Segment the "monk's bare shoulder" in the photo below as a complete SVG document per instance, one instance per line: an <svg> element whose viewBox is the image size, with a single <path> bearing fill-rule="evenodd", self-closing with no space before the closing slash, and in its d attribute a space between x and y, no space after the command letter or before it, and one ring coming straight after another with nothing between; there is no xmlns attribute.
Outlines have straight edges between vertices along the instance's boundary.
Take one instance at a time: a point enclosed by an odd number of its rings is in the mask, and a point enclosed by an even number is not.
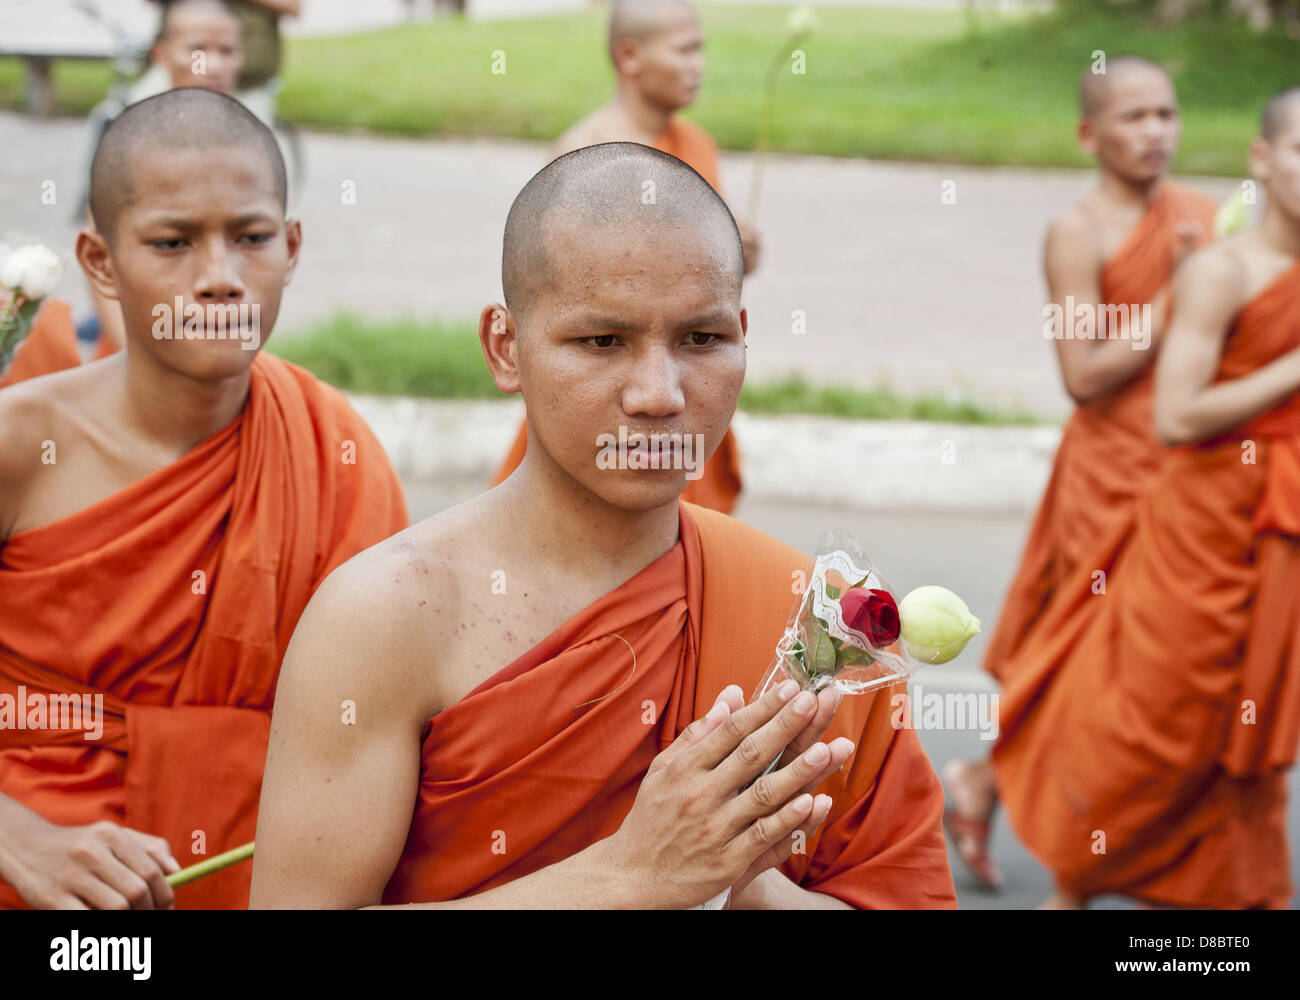
<svg viewBox="0 0 1300 1000"><path fill-rule="evenodd" d="M1072 206L1050 222L1046 233L1045 248L1049 264L1054 263L1053 258L1062 255L1068 255L1083 263L1093 266L1100 264L1102 256L1097 224L1093 209L1088 200L1084 199Z"/></svg>
<svg viewBox="0 0 1300 1000"><path fill-rule="evenodd" d="M556 141L552 148L551 155L553 159L584 147L617 140L619 133L615 126L612 109L608 106L599 108L581 119L562 134Z"/></svg>
<svg viewBox="0 0 1300 1000"><path fill-rule="evenodd" d="M0 538L7 538L35 477L57 462L60 450L66 455L72 451L73 438L79 434L87 419L86 410L89 401L97 397L102 375L96 366L83 366L26 380L0 390Z"/></svg>
<svg viewBox="0 0 1300 1000"><path fill-rule="evenodd" d="M1251 240L1249 234L1241 233L1214 242L1192 253L1181 265L1175 277L1174 291L1176 300L1180 305L1176 312L1181 312L1184 308L1195 310L1194 315L1203 317L1233 315L1247 302L1251 292Z"/></svg>
<svg viewBox="0 0 1300 1000"><path fill-rule="evenodd" d="M318 590L298 627L311 657L323 654L335 657L337 671L365 672L364 684L408 692L414 719L425 720L449 704L445 665L454 662L459 652L457 632L473 613L466 600L463 583L476 564L473 540L482 530L473 526L464 508L475 506L477 498L417 523L362 552L333 570Z"/></svg>

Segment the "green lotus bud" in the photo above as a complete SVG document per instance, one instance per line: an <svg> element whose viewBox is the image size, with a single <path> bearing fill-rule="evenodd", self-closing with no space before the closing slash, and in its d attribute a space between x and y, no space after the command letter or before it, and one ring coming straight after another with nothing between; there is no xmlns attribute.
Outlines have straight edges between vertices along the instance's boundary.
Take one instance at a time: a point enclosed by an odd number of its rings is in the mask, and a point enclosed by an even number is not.
<svg viewBox="0 0 1300 1000"><path fill-rule="evenodd" d="M973 636L979 633L981 626L979 620L972 615L968 607L956 594L941 586L929 585L916 588L906 595L898 605L901 622L901 635L909 654L926 663L943 663L951 660L959 654Z"/></svg>
<svg viewBox="0 0 1300 1000"><path fill-rule="evenodd" d="M1218 239L1236 232L1246 226L1248 219L1247 206L1239 190L1228 197L1221 205L1216 213L1214 224L1214 234Z"/></svg>

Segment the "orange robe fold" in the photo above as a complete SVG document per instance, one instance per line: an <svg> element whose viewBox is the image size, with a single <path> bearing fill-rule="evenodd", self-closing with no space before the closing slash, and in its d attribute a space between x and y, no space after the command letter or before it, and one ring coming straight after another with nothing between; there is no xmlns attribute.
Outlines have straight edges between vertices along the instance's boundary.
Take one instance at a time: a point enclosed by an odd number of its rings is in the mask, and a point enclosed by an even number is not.
<svg viewBox="0 0 1300 1000"><path fill-rule="evenodd" d="M494 675L459 702L430 719L424 730L419 790L408 840L383 897L385 903L436 901L475 895L567 858L619 829L652 760L732 682L752 694L769 666L790 612L792 573L809 569L806 557L748 526L707 509L682 504L680 542L632 579L586 608L533 649ZM891 727L889 690L844 699L825 740L848 734L858 745L848 765L820 788L835 798L828 820L781 869L795 882L860 907L955 907L955 896L940 826L942 790L913 730Z"/></svg>
<svg viewBox="0 0 1300 1000"><path fill-rule="evenodd" d="M685 501L727 513L733 512L742 487L740 456L734 433L729 427L721 444L705 464L700 478L688 481L681 497ZM694 169L721 195L717 146L707 131L689 120L673 117L667 127L655 140L654 147L681 160ZM510 450L490 483L494 488L509 477L523 460L527 444L527 424L522 423Z"/></svg>
<svg viewBox="0 0 1300 1000"><path fill-rule="evenodd" d="M1077 408L1065 426L1046 489L1028 537L1017 574L1010 585L984 659L985 670L1004 681L1003 669L1026 639L1057 591L1110 526L1131 516L1138 495L1158 468L1162 450L1152 428L1153 366L1149 363L1134 380ZM1172 278L1178 223L1200 222L1204 243L1210 240L1216 207L1210 199L1184 188L1166 183L1136 226L1104 266L1100 284L1102 303L1125 306L1150 303Z"/></svg>
<svg viewBox="0 0 1300 1000"><path fill-rule="evenodd" d="M0 728L0 789L57 825L80 825L107 820L166 838L182 867L253 840L276 676L291 633L317 584L338 564L408 525L402 488L379 443L340 393L295 366L263 353L252 366L249 398L241 415L174 463L72 516L13 536L0 549L0 694L30 698L69 692L103 696L103 737L87 742L82 731ZM177 907L247 907L251 865L241 864L176 890ZM13 887L0 880L0 905L23 906Z"/></svg>
<svg viewBox="0 0 1300 1000"><path fill-rule="evenodd" d="M1112 892L1163 905L1224 908L1283 907L1291 895L1285 828L1285 769L1295 761L1300 732L1300 394L1213 441L1171 449L1128 517L1112 525L1061 588L1039 626L1008 666L1001 706L1001 736L993 752L999 796L1017 833L1066 889L1083 896ZM1300 345L1300 270L1297 263L1242 309L1227 338L1216 379L1240 378ZM1093 593L1093 570L1106 572L1105 593Z"/></svg>

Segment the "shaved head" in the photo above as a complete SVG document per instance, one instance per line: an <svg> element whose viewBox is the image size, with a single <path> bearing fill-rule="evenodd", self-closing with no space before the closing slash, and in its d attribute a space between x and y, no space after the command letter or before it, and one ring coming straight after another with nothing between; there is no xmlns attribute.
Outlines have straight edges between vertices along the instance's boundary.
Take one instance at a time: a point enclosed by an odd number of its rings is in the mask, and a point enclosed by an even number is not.
<svg viewBox="0 0 1300 1000"><path fill-rule="evenodd" d="M675 227L686 230L682 238L701 244L713 244L728 270L733 271L738 290L743 280L743 251L736 223L724 200L697 172L675 157L635 142L615 142L581 148L558 158L535 175L515 199L506 222L502 261L502 283L507 307L517 316L525 315L542 292L555 284L560 265L549 253L550 235L558 225L626 232L637 227Z"/></svg>
<svg viewBox="0 0 1300 1000"><path fill-rule="evenodd" d="M1088 116L1095 116L1105 109L1113 82L1122 74L1134 72L1157 72L1173 83L1166 69L1153 61L1140 56L1130 55L1120 55L1107 60L1104 73L1093 73L1090 67L1082 76L1079 89L1079 102L1081 114Z"/></svg>
<svg viewBox="0 0 1300 1000"><path fill-rule="evenodd" d="M204 13L214 13L228 17L239 25L239 16L226 0L164 0L158 35L159 38L167 38L174 19L173 14L193 11Z"/></svg>
<svg viewBox="0 0 1300 1000"><path fill-rule="evenodd" d="M1294 117L1300 110L1300 86L1292 86L1274 95L1264 107L1261 117L1260 134L1268 142L1274 141L1291 123Z"/></svg>
<svg viewBox="0 0 1300 1000"><path fill-rule="evenodd" d="M97 146L91 167L89 205L96 228L112 243L119 213L141 194L133 183L133 164L154 154L185 149L238 149L251 156L265 158L274 195L283 210L287 205L287 176L278 143L271 131L237 100L225 94L201 88L182 88L168 91L129 106L106 129Z"/></svg>
<svg viewBox="0 0 1300 1000"><path fill-rule="evenodd" d="M629 39L639 42L647 41L664 28L668 22L668 15L684 12L694 13L693 8L686 0L615 0L610 18L608 44L612 60L617 42Z"/></svg>

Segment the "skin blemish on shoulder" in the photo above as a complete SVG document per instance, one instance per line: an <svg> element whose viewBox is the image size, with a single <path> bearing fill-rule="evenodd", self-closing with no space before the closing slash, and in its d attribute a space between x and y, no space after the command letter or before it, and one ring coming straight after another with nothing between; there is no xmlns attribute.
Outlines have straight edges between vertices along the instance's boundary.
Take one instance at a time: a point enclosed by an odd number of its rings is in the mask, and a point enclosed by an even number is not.
<svg viewBox="0 0 1300 1000"><path fill-rule="evenodd" d="M422 600L418 602L418 606L420 607L424 607L426 603L426 602Z"/></svg>

